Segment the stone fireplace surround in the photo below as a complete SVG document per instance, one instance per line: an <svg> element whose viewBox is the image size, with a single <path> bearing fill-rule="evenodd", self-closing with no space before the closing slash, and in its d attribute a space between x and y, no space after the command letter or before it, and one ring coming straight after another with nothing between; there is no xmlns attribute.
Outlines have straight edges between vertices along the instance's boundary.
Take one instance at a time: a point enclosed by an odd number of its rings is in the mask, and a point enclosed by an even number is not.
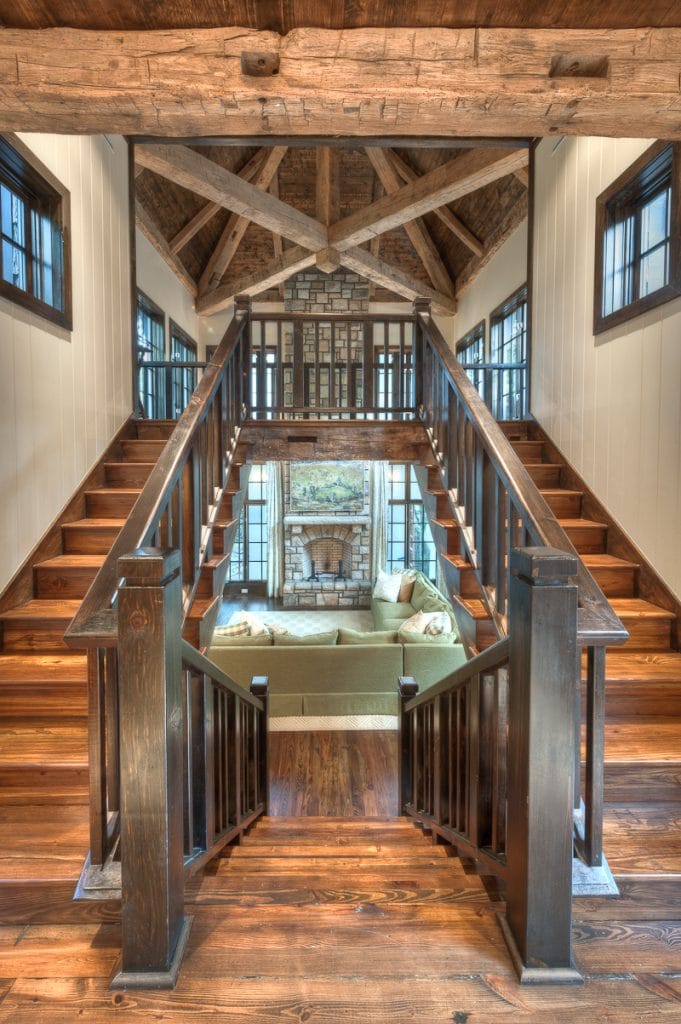
<svg viewBox="0 0 681 1024"><path fill-rule="evenodd" d="M284 515L285 554L285 579L283 601L285 607L324 607L355 608L368 606L371 587L369 574L370 532L370 516L337 513L329 515ZM310 580L313 557L316 564L316 571L333 573L317 581ZM342 559L344 580L335 580L339 559Z"/></svg>

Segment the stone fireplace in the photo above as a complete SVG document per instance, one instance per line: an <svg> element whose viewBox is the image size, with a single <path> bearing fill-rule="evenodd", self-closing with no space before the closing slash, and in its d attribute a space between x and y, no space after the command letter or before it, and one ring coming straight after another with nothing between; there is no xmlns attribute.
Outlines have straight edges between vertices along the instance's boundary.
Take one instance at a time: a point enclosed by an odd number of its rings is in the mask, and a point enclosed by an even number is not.
<svg viewBox="0 0 681 1024"><path fill-rule="evenodd" d="M368 606L371 587L369 564L370 544L369 515L356 515L327 513L323 516L309 515L288 515L284 516L285 550L285 578L283 602L286 607L328 607L351 608Z"/></svg>

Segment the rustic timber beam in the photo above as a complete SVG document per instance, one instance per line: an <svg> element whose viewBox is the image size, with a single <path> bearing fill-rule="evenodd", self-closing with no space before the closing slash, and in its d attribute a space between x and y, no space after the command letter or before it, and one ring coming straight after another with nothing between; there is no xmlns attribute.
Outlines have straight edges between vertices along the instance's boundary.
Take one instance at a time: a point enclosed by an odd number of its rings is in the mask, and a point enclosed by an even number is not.
<svg viewBox="0 0 681 1024"><path fill-rule="evenodd" d="M456 299L450 295L443 293L412 277L401 270L371 255L369 251L359 248L354 248L341 253L340 258L343 266L375 283L412 301L419 298L426 299L431 302L435 310L451 315L456 312Z"/></svg>
<svg viewBox="0 0 681 1024"><path fill-rule="evenodd" d="M681 102L678 59L681 52L680 28L614 30L503 28L366 28L350 30L299 28L286 35L240 27L113 32L60 28L40 30L0 29L0 127L4 130L166 136L381 136L539 136L561 134L681 138ZM268 78L243 74L241 60L243 52L265 52L279 58L279 73Z"/></svg>
<svg viewBox="0 0 681 1024"><path fill-rule="evenodd" d="M434 287L444 293L454 295L454 286L450 274L445 266L425 224L418 218L404 224L404 228ZM400 178L386 151L378 149L366 148L365 152L386 193L391 196L401 188Z"/></svg>
<svg viewBox="0 0 681 1024"><path fill-rule="evenodd" d="M336 459L342 450L344 460L365 459L369 450L376 459L411 461L419 461L431 452L425 426L419 421L339 420L326 421L276 420L266 421L248 420L242 425L236 457L251 462L274 460L313 460Z"/></svg>
<svg viewBox="0 0 681 1024"><path fill-rule="evenodd" d="M515 172L514 173L515 176L525 188L529 188L529 172L527 167L522 169Z"/></svg>
<svg viewBox="0 0 681 1024"><path fill-rule="evenodd" d="M340 219L340 193L339 184L340 156L339 151L327 146L316 148L316 218L328 227Z"/></svg>
<svg viewBox="0 0 681 1024"><path fill-rule="evenodd" d="M144 166L178 185L196 193L260 225L310 249L321 249L327 246L327 228L317 221L292 207L187 147L179 145L144 145L136 148L136 160Z"/></svg>
<svg viewBox="0 0 681 1024"><path fill-rule="evenodd" d="M216 213L223 208L219 203L209 202L171 239L169 243L172 252L177 252L192 239L212 217ZM267 151L263 146L255 156L250 159L237 174L245 180L250 181L266 159ZM136 169L143 170L144 168L136 164Z"/></svg>
<svg viewBox="0 0 681 1024"><path fill-rule="evenodd" d="M250 223L249 218L236 213L232 213L214 250L199 280L199 295L208 292L219 283L232 260ZM287 150L285 146L276 146L264 151L264 157L258 169L248 178L256 188L266 191L269 187Z"/></svg>
<svg viewBox="0 0 681 1024"><path fill-rule="evenodd" d="M149 242L156 250L192 297L197 297L197 285L175 253L171 251L170 247L161 230L148 211L138 199L135 204L136 223Z"/></svg>
<svg viewBox="0 0 681 1024"><path fill-rule="evenodd" d="M528 154L526 149L508 150L485 149L469 151L438 167L390 195L385 196L369 206L350 215L329 228L329 245L342 252L369 240L376 235L403 225L416 218L480 188L525 166L528 162Z"/></svg>
<svg viewBox="0 0 681 1024"><path fill-rule="evenodd" d="M435 216L461 241L477 256L482 256L484 248L481 242L449 208L445 206L432 211ZM386 150L386 154L392 162L395 169L404 182L408 184L417 180L418 176L408 164L393 150ZM527 169L514 172L518 178L523 174L527 177Z"/></svg>
<svg viewBox="0 0 681 1024"><path fill-rule="evenodd" d="M201 315L209 315L228 307L235 296L241 294L253 296L281 284L291 276L314 265L316 258L315 254L301 246L296 246L285 251L281 257L276 258L259 272L222 285L198 299L196 306L197 313Z"/></svg>

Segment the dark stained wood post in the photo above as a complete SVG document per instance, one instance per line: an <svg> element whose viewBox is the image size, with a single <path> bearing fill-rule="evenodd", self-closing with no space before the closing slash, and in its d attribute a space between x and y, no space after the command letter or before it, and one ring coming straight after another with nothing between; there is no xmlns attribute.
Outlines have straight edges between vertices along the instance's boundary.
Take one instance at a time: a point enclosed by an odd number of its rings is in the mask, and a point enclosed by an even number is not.
<svg viewBox="0 0 681 1024"><path fill-rule="evenodd" d="M502 925L521 983L574 983L582 980L572 961L571 928L573 820L575 677L578 667L577 630L577 557L551 548L525 548L511 551L510 618L510 661L508 791L507 910Z"/></svg>
<svg viewBox="0 0 681 1024"><path fill-rule="evenodd" d="M415 802L415 779L413 775L413 752L412 748L413 738L413 715L405 716L404 705L418 693L418 684L412 676L399 676L398 681L398 690L400 697L400 705L398 747L400 762L398 776L398 814L404 814L404 804Z"/></svg>
<svg viewBox="0 0 681 1024"><path fill-rule="evenodd" d="M118 572L123 579L118 602L121 775L122 943L121 966L111 985L117 988L174 987L191 923L183 914L183 785L181 627L181 594L180 559L178 551L140 549L118 560Z"/></svg>

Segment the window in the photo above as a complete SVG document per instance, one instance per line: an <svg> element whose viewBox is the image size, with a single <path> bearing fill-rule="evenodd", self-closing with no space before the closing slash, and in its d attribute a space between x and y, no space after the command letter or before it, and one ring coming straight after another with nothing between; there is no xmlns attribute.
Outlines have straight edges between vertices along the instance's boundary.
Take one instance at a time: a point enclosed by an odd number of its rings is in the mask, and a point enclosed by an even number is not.
<svg viewBox="0 0 681 1024"><path fill-rule="evenodd" d="M231 554L228 578L230 582L241 581L262 581L267 579L268 527L267 500L267 465L257 464L251 468L248 485L246 501L242 510Z"/></svg>
<svg viewBox="0 0 681 1024"><path fill-rule="evenodd" d="M457 343L456 350L457 357L466 371L469 378L483 399L485 398L485 379L483 369L476 369L476 364L485 364L485 322L481 321Z"/></svg>
<svg viewBox="0 0 681 1024"><path fill-rule="evenodd" d="M596 269L594 311L594 333L600 333L668 300L681 293L679 190L679 146L662 142L654 145L606 190L598 197L596 220Z"/></svg>
<svg viewBox="0 0 681 1024"><path fill-rule="evenodd" d="M0 294L45 318L70 330L72 325L70 294L70 256L67 238L69 207L69 193L17 138L0 136Z"/></svg>
<svg viewBox="0 0 681 1024"><path fill-rule="evenodd" d="M197 367L184 365L171 367L171 419L179 418L186 407L197 385ZM184 364L191 363L197 364L197 345L177 324L170 320L170 356L171 362Z"/></svg>
<svg viewBox="0 0 681 1024"><path fill-rule="evenodd" d="M436 579L436 552L413 466L401 463L388 466L387 567L389 571L395 569L412 568L420 570L431 580Z"/></svg>
<svg viewBox="0 0 681 1024"><path fill-rule="evenodd" d="M162 419L166 417L166 398L165 375L163 367L145 365L165 361L165 319L163 311L146 296L138 291L137 306L137 330L136 334L137 352L139 401L144 415L152 419Z"/></svg>
<svg viewBox="0 0 681 1024"><path fill-rule="evenodd" d="M497 420L516 420L525 418L527 410L527 287L523 286L490 314L490 347L491 363L499 366L492 371L491 394L486 400Z"/></svg>

